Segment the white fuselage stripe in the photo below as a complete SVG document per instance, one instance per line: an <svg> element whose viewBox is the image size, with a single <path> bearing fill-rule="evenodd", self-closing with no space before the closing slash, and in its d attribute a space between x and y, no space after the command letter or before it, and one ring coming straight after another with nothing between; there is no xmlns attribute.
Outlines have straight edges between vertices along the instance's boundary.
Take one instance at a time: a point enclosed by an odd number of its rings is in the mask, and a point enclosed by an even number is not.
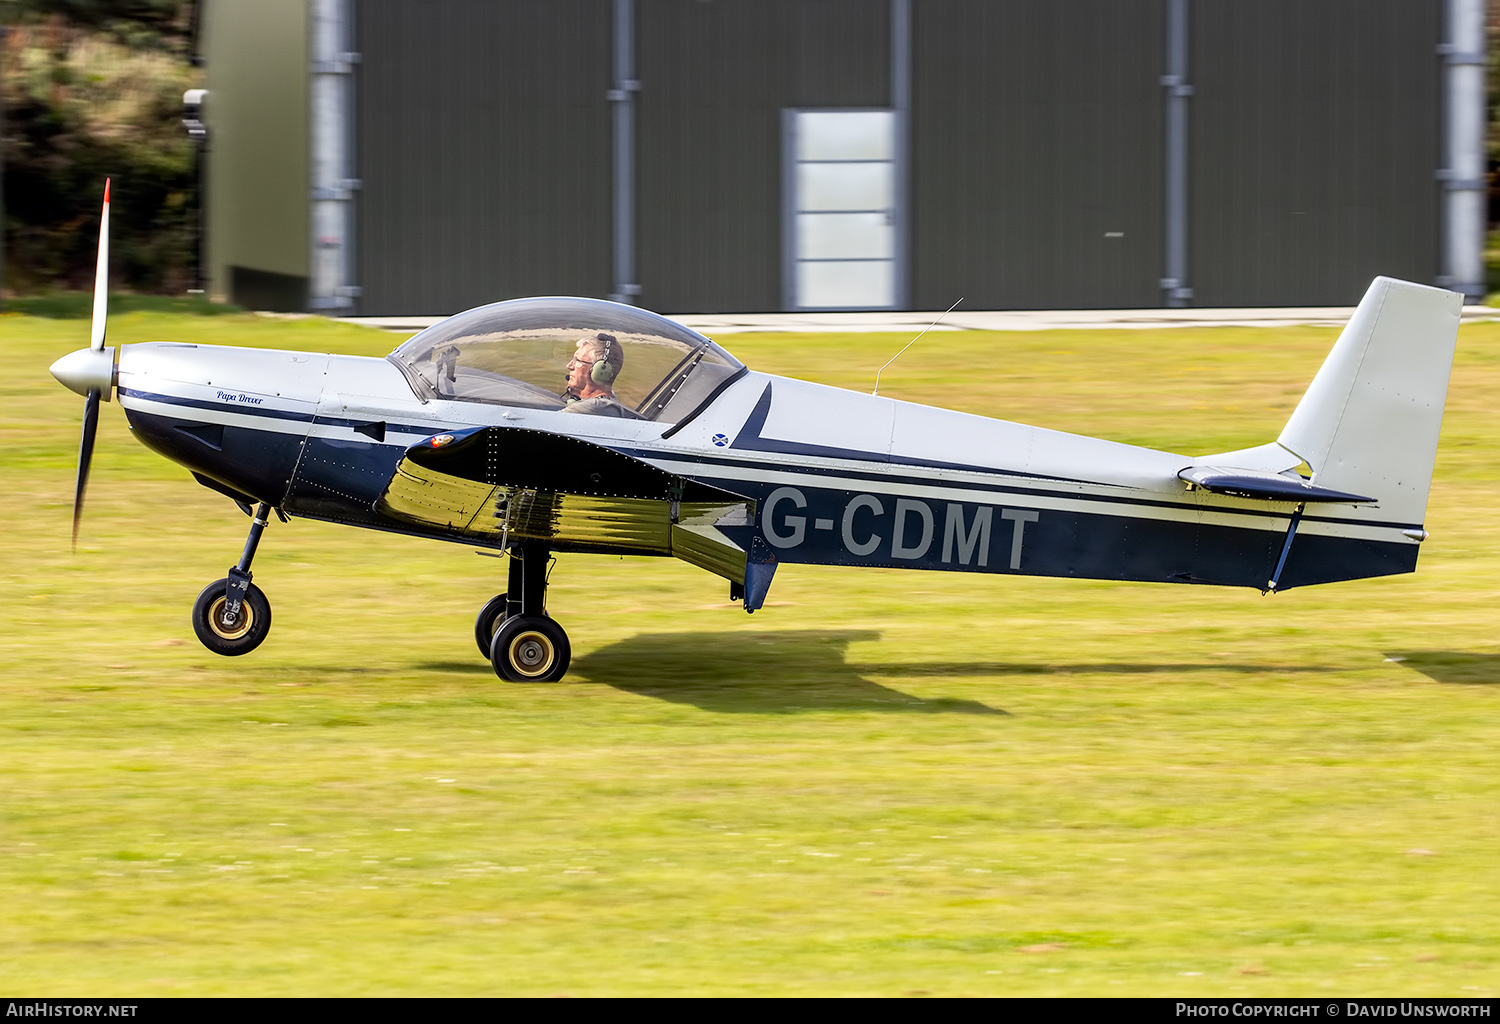
<svg viewBox="0 0 1500 1024"><path fill-rule="evenodd" d="M1274 515L1243 513L1206 504L1198 508L1140 504L1141 491L1104 485L1100 491L1085 490L1086 485L1017 477L1014 482L1030 490L1049 490L1052 494L1027 493L1003 487L986 487L970 473L924 470L948 478L948 483L918 484L909 479L924 468L897 463L860 465L855 474L843 475L838 460L807 458L802 465L790 465L785 455L763 460L760 453L735 450L734 458L761 463L755 467L693 460L674 453L640 454L646 461L666 471L686 477L807 487L998 505L1169 522L1190 523L1280 533L1286 531L1293 508L1273 509ZM128 410L178 419L188 419L287 435L309 436L376 444L347 425L311 421L314 409L266 408L259 415L239 413L231 407L216 408L153 400L137 394L121 396L121 404ZM1314 535L1381 541L1409 541L1396 526L1324 522L1304 517L1298 532ZM430 429L391 431L382 446L404 448L445 427L436 421ZM1075 495L1055 493L1065 488ZM901 479L880 480L885 475Z"/></svg>

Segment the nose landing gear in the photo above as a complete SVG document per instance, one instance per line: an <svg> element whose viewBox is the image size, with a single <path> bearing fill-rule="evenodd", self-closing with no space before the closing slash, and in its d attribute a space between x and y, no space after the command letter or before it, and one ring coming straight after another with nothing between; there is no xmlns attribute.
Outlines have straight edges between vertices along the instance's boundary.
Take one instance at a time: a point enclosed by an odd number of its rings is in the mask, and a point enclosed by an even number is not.
<svg viewBox="0 0 1500 1024"><path fill-rule="evenodd" d="M516 682L548 682L560 680L567 670L572 654L566 631L545 613L546 574L550 551L543 545L519 544L511 547L507 593L494 598L484 606L476 623L476 640L488 656L499 678Z"/></svg>
<svg viewBox="0 0 1500 1024"><path fill-rule="evenodd" d="M236 656L248 653L260 645L268 634L271 622L270 604L261 589L253 585L250 567L271 510L269 503L260 503L254 512L250 531L241 557L237 565L228 571L228 577L213 582L201 592L194 604L192 622L195 634L208 650L224 656Z"/></svg>

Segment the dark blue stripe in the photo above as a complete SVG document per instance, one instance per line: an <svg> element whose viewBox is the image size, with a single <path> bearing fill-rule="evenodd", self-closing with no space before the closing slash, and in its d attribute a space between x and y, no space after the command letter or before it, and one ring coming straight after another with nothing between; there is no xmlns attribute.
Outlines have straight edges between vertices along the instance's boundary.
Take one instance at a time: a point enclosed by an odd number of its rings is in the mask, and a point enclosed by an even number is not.
<svg viewBox="0 0 1500 1024"><path fill-rule="evenodd" d="M772 401L772 383L767 383L765 390L731 446L736 449L865 462L890 463L894 461L889 453L880 453L764 438L762 432ZM1031 473L1022 473L983 466L924 459L902 458L899 464L928 468L949 469L979 473L992 476L1053 480L1063 482L1089 484L1093 481Z"/></svg>
<svg viewBox="0 0 1500 1024"><path fill-rule="evenodd" d="M887 484L904 484L955 490L985 489L985 483L949 481L896 473L885 474L864 470L804 465L792 466L729 458L705 451L702 455L686 452L665 453L660 450L625 447L615 449L643 460L669 458L673 460L700 463L710 472L713 468L732 467L755 470L783 470L816 477L840 477ZM1285 520L1292 512L1252 508L1225 508L1164 499L1069 493L1053 489L1029 487L998 481L991 486L1003 488L1006 493L1066 500L1083 500L1142 507L1155 507L1193 512L1218 512ZM1307 513L1303 522L1404 529L1421 528L1419 524L1323 516ZM746 481L724 477L711 476L700 478L705 482L730 490L743 489ZM1090 486L1118 486L1093 481ZM892 463L893 470L907 463Z"/></svg>
<svg viewBox="0 0 1500 1024"><path fill-rule="evenodd" d="M303 423L311 423L315 421L321 425L352 428L378 421L367 418L349 419L301 413L283 409L266 409L250 406L167 395L120 388L121 396L146 400L183 407L214 411L227 411ZM427 436L443 432L443 428L435 428L425 424L405 424L386 421L388 431L406 432Z"/></svg>
<svg viewBox="0 0 1500 1024"><path fill-rule="evenodd" d="M894 457L875 453L767 439L761 435L772 402L772 386L769 382L731 447L737 449L891 464L895 466L915 466L963 471L994 477L1046 480L1090 486L1122 486L1090 480L1002 470L996 468L933 460ZM1087 496L1093 499L1129 505L1196 511L1220 511L1189 502L1180 502L1163 499L1102 496ZM798 467L804 471L824 475L845 475L868 479L939 486L964 486L917 477L864 474L831 468ZM1307 514L1307 521L1346 525L1415 528L1422 525ZM1290 512L1253 509L1229 509L1224 511L1273 518L1285 518ZM1012 492L1053 497L1076 497L1041 488L1007 487ZM736 464L711 455L706 461ZM738 463L748 467L761 467L764 463Z"/></svg>
<svg viewBox="0 0 1500 1024"><path fill-rule="evenodd" d="M276 409L209 401L140 391L132 389L120 388L119 392L123 397L134 398L183 407L215 411L228 411L255 416L283 419L298 422L313 422L314 416L310 414L304 414L282 409Z"/></svg>
<svg viewBox="0 0 1500 1024"><path fill-rule="evenodd" d="M937 480L898 472L882 473L860 469L804 465L790 467L748 459L727 457L708 450L698 453L603 444L603 446L642 460L668 459L698 463L711 472L713 467L734 467L753 470L786 470L811 476L839 476L880 483L971 490L983 484ZM1099 501L1144 507L1156 507L1184 511L1218 511L1275 519L1288 518L1290 511L1255 509L1207 509L1196 504L1165 499L1068 494L1052 489L1012 485L1009 480L1044 479L1095 486L1114 486L1091 481L1023 474L961 464L910 462L889 463L893 470L910 464L953 469L991 476L1010 493L1052 498ZM123 396L206 410L235 412L302 423L316 422L349 428L370 420L331 419L286 411L243 407L121 388ZM1303 517L1306 522L1402 529L1422 528L1420 524L1368 520L1308 514ZM780 452L857 461L881 461L872 454L829 448L825 452ZM443 432L428 425L388 423L388 431L404 431L425 436ZM759 431L769 407L770 384L756 407L761 413L758 424L754 412L745 425ZM726 486L725 478L708 477L703 481L728 489L743 488L744 481L735 480ZM771 448L751 448L747 451L776 451ZM373 447L383 447L376 442L368 442Z"/></svg>
<svg viewBox="0 0 1500 1024"><path fill-rule="evenodd" d="M763 537L777 560L787 562L1175 583L1194 583L1265 588L1284 545L1284 534L1249 527L1212 525L1193 519L1170 521L1066 510L1017 508L1025 523L1003 518L1009 503L905 498L899 515L895 495L884 495L878 506L860 502L857 491L803 487L771 509L763 505L769 492L756 489L754 496L761 503L756 526L719 528L743 547ZM1294 538L1278 589L1413 571L1419 552L1416 544L1299 534ZM964 535L948 535L948 519L953 515L974 548L964 560ZM979 514L988 507L989 528L979 532ZM855 554L849 544L871 548L864 554ZM770 545L774 535L786 546Z"/></svg>

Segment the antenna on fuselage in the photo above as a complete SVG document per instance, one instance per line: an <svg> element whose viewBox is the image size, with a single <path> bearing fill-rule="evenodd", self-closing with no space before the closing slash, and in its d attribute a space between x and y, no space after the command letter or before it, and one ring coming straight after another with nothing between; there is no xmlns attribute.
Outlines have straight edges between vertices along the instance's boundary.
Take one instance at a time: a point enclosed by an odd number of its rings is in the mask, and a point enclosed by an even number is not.
<svg viewBox="0 0 1500 1024"><path fill-rule="evenodd" d="M918 340L941 322L962 300L962 296L931 324L909 342L902 349L877 371L876 383L871 396L878 396L878 390L880 377L884 370L888 367Z"/></svg>

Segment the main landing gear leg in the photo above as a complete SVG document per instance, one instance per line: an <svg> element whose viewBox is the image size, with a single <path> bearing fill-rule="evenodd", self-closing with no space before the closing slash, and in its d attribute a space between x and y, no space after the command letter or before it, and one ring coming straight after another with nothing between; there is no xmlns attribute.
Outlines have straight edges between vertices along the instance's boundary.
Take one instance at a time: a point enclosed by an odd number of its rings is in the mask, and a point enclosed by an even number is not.
<svg viewBox="0 0 1500 1024"><path fill-rule="evenodd" d="M254 511L250 530L239 563L228 571L228 577L216 581L204 589L195 602L192 619L195 634L209 651L226 656L236 656L248 653L260 645L270 629L271 609L264 593L252 583L251 565L271 511L270 504L262 502Z"/></svg>
<svg viewBox="0 0 1500 1024"><path fill-rule="evenodd" d="M521 614L524 579L523 558L519 544L510 549L508 559L508 590L490 599L480 610L475 623L475 639L481 654L488 660L495 633L507 618ZM545 564L546 554L544 549L540 559ZM543 615L547 614L544 609L536 613Z"/></svg>
<svg viewBox="0 0 1500 1024"><path fill-rule="evenodd" d="M545 613L546 577L550 553L544 544L519 544L511 546L508 589L504 597L505 617L494 629L488 653L497 675L502 679L518 682L547 682L561 680L572 656L566 632ZM492 607L502 599L498 597L487 604L475 629L484 624L486 612L494 615Z"/></svg>

